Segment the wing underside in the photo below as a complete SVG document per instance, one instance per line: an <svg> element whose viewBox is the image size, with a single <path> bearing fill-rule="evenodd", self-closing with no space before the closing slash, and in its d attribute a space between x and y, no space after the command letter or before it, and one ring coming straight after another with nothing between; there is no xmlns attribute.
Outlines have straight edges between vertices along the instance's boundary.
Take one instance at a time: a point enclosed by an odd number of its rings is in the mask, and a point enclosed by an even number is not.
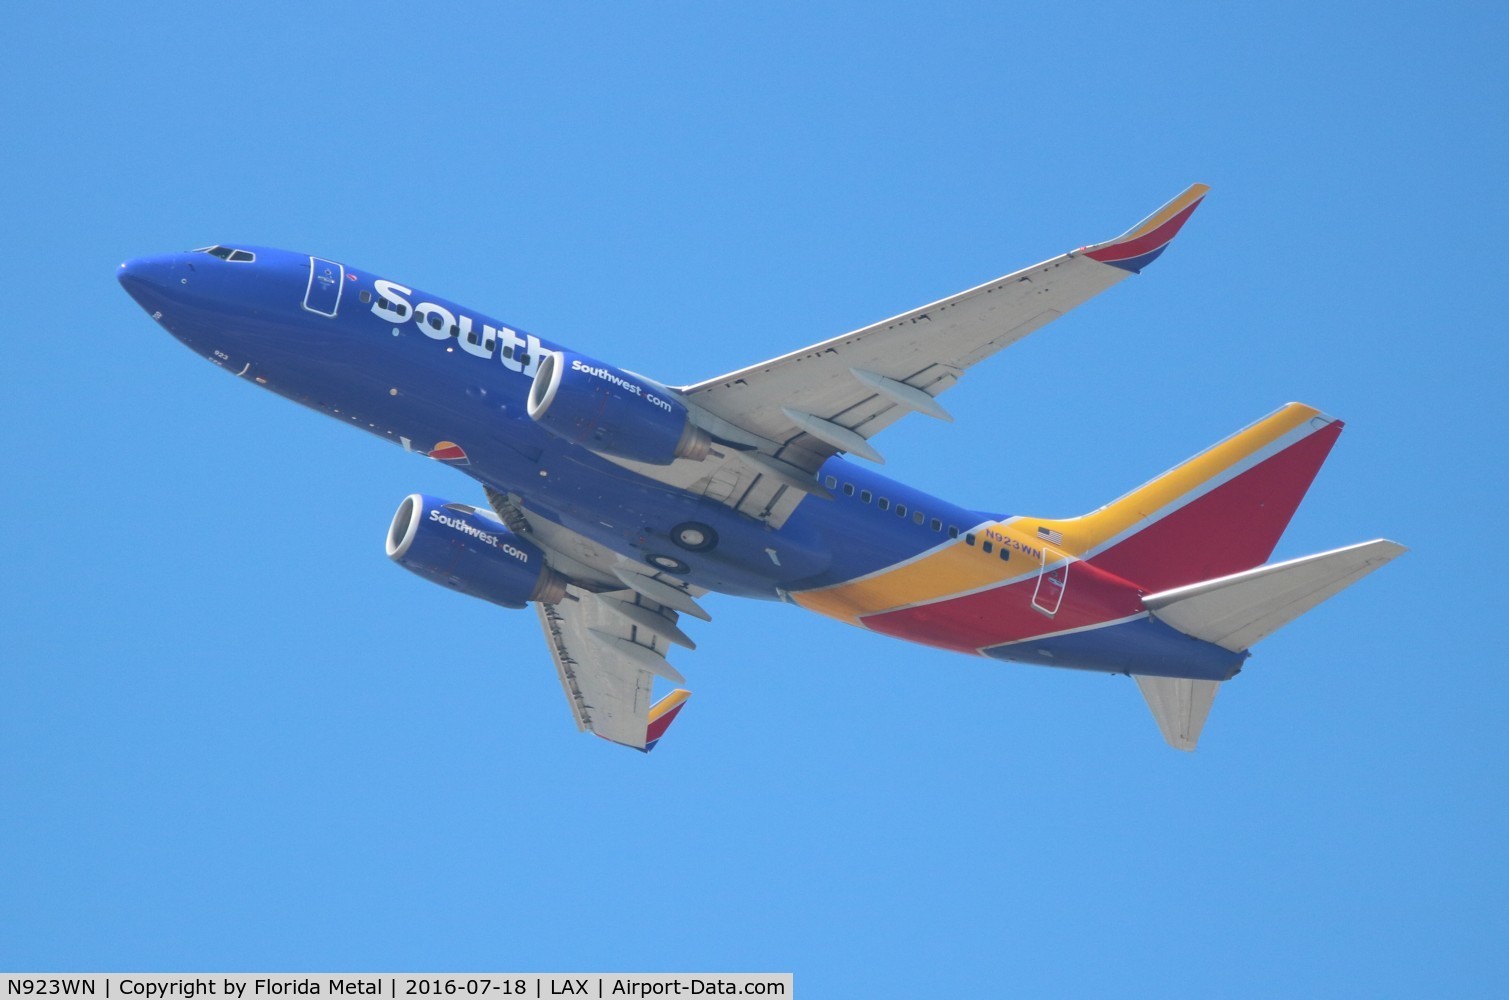
<svg viewBox="0 0 1509 1000"><path fill-rule="evenodd" d="M776 456L810 471L835 452L845 451L880 460L866 442L878 432L912 411L947 417L934 398L954 385L965 370L1140 270L1166 247L1209 189L1196 184L1119 238L1073 251L842 336L680 390L688 400L717 417L777 445Z"/></svg>
<svg viewBox="0 0 1509 1000"><path fill-rule="evenodd" d="M679 684L683 678L665 659L670 643L689 644L676 625L676 612L633 592L604 595L594 594L569 586L567 599L555 604L539 603L537 608L544 633L577 726L611 741L647 752L654 747L690 693L679 687L658 701L652 701L654 679L658 676Z"/></svg>
<svg viewBox="0 0 1509 1000"><path fill-rule="evenodd" d="M1136 272L1160 254L1209 190L1195 184L1121 237L1075 250L883 321L728 374L677 389L698 422L721 443L712 456L701 462L682 459L664 467L621 461L630 470L670 486L712 499L778 528L807 494L822 494L811 477L824 461L841 451L879 462L885 461L869 440L909 412L951 419L936 398L957 383L968 368L1022 338Z"/></svg>

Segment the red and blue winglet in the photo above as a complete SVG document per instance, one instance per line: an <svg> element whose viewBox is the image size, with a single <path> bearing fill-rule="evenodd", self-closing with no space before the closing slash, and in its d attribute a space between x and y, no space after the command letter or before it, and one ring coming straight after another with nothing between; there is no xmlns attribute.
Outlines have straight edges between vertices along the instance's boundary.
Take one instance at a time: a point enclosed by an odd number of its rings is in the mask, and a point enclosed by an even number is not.
<svg viewBox="0 0 1509 1000"><path fill-rule="evenodd" d="M642 750L646 753L650 752L668 729L690 695L690 691L683 689L676 689L655 703L649 713L645 744Z"/></svg>
<svg viewBox="0 0 1509 1000"><path fill-rule="evenodd" d="M1161 254L1200 203L1209 190L1207 185L1195 184L1127 232L1113 240L1081 248L1080 252L1092 259L1135 273L1139 272Z"/></svg>

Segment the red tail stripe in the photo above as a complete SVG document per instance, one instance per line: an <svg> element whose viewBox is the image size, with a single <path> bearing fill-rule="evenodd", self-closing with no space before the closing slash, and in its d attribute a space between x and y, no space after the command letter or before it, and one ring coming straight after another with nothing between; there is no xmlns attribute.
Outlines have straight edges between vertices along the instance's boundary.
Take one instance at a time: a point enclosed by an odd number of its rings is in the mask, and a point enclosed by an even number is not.
<svg viewBox="0 0 1509 1000"><path fill-rule="evenodd" d="M1344 426L1337 420L1091 558L1092 564L1154 592L1253 568L1266 562Z"/></svg>

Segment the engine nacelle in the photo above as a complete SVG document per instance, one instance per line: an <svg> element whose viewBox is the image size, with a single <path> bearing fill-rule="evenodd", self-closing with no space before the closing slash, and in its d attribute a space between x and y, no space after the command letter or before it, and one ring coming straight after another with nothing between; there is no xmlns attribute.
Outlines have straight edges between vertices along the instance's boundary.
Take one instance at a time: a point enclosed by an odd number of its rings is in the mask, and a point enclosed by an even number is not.
<svg viewBox="0 0 1509 1000"><path fill-rule="evenodd" d="M669 464L678 458L705 459L712 441L708 434L690 421L686 407L665 389L631 373L572 352L564 351L547 354L540 364L528 397L527 410L529 416L558 436L598 453L659 465Z"/></svg>
<svg viewBox="0 0 1509 1000"><path fill-rule="evenodd" d="M474 508L414 493L403 500L388 531L386 549L388 556L405 568L430 581L509 608L523 608L528 601L556 603L564 598L567 580L547 566L542 550L510 531L502 523Z"/></svg>

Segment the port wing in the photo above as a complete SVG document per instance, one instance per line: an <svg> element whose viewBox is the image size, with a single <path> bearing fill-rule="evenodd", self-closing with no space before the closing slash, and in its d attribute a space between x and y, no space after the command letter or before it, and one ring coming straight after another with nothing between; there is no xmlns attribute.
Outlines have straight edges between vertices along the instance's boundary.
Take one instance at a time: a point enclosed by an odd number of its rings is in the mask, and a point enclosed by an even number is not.
<svg viewBox="0 0 1509 1000"><path fill-rule="evenodd" d="M670 644L691 645L676 625L676 612L633 591L597 595L569 586L567 600L537 605L545 636L577 726L613 742L647 752L655 747L689 696L688 690L678 687L652 704L652 688L657 676L679 685L685 681L665 658Z"/></svg>

